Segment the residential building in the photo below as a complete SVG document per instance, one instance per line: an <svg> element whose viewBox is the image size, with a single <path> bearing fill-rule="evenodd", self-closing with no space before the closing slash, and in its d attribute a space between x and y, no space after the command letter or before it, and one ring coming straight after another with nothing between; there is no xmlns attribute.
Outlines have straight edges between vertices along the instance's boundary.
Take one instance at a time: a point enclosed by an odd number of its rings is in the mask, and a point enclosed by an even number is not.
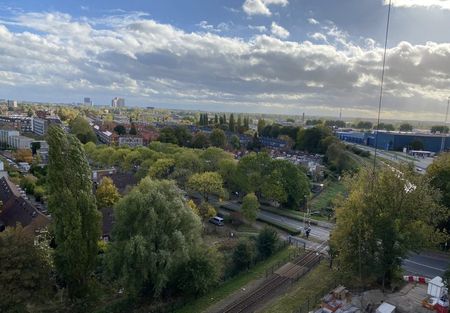
<svg viewBox="0 0 450 313"><path fill-rule="evenodd" d="M7 100L7 104L8 108L17 108L17 101L15 100Z"/></svg>
<svg viewBox="0 0 450 313"><path fill-rule="evenodd" d="M121 146L126 146L133 147L142 146L143 144L143 138L140 136L133 136L130 135L126 136L119 136L118 141L118 145Z"/></svg>
<svg viewBox="0 0 450 313"><path fill-rule="evenodd" d="M125 107L125 100L124 98L116 97L112 99L111 107Z"/></svg>
<svg viewBox="0 0 450 313"><path fill-rule="evenodd" d="M33 129L33 133L40 136L44 136L47 132L48 128L48 122L46 119L38 118L33 118L33 122L32 124Z"/></svg>
<svg viewBox="0 0 450 313"><path fill-rule="evenodd" d="M90 97L84 97L84 105L89 106L93 106L93 103Z"/></svg>
<svg viewBox="0 0 450 313"><path fill-rule="evenodd" d="M50 223L50 219L45 215L39 211L30 203L24 198L26 198L25 194L20 192L19 188L15 185L6 177L2 177L0 180L0 200L3 204L0 213L0 231L4 231L6 227L14 227L18 224L21 224L25 231L33 234L46 227Z"/></svg>
<svg viewBox="0 0 450 313"><path fill-rule="evenodd" d="M11 148L16 149L31 149L31 144L34 140L34 139L24 136L19 135L17 136L10 136L8 139L8 144Z"/></svg>
<svg viewBox="0 0 450 313"><path fill-rule="evenodd" d="M19 131L15 130L12 130L0 129L0 143L2 147L6 148L7 145L9 145L9 137L15 136L19 136L20 135Z"/></svg>

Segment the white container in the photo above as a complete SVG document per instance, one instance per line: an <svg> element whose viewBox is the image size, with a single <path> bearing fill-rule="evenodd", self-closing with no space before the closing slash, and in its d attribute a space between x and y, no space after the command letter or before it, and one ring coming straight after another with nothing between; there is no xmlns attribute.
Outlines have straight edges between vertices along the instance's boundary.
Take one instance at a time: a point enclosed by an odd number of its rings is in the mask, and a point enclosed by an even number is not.
<svg viewBox="0 0 450 313"><path fill-rule="evenodd" d="M438 276L429 281L428 285L427 294L435 298L440 298L444 295L446 287L445 289L445 287L441 277Z"/></svg>

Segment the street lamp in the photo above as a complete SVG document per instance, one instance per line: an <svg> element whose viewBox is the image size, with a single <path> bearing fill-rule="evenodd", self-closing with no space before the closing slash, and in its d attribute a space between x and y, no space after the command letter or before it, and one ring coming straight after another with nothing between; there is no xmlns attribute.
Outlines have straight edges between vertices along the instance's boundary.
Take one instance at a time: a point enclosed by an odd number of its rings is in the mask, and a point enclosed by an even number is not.
<svg viewBox="0 0 450 313"><path fill-rule="evenodd" d="M448 120L448 116L450 104L450 95L447 100L447 105L445 117L444 126L442 134L441 148L441 152L443 152L445 149L446 134L445 133L445 127L447 124Z"/></svg>

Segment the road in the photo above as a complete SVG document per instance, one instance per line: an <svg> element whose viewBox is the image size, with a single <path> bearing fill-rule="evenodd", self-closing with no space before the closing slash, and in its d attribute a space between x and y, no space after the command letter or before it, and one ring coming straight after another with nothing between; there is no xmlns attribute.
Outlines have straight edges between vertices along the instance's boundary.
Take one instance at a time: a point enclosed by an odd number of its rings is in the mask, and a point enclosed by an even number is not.
<svg viewBox="0 0 450 313"><path fill-rule="evenodd" d="M408 163L413 162L419 172L423 173L433 161L434 159L429 157L423 158L416 158L401 152L392 151L388 151L380 149L377 150L377 155L380 157L398 164L404 163ZM368 151L374 156L374 149L373 147L355 144L352 144L363 150Z"/></svg>
<svg viewBox="0 0 450 313"><path fill-rule="evenodd" d="M445 271L449 268L450 262L450 256L447 254L436 252L430 252L426 251L419 254L414 253L410 253L409 258L403 261L402 266L404 270L406 275L415 275L422 276L430 278L434 278L436 276L442 276Z"/></svg>
<svg viewBox="0 0 450 313"><path fill-rule="evenodd" d="M283 224L296 229L301 229L303 233L305 223L269 212L260 210L258 216L264 220L272 221L279 224ZM318 239L321 241L328 241L330 233L330 229L325 228L317 226L311 225L311 231L310 236Z"/></svg>
<svg viewBox="0 0 450 313"><path fill-rule="evenodd" d="M448 268L450 264L450 256L436 252L423 252L419 254L410 253L407 259L403 260L402 266L406 275L414 275L423 276L431 278L443 274ZM307 240L303 237L299 236L286 236L286 240L289 237L300 245L306 244L306 248L324 253L326 253L328 248L328 242L330 235L330 229L317 226L311 224L311 229L310 238L313 240ZM304 229L304 223L296 220L269 212L260 210L258 217L269 222L274 222L278 224L283 224L296 229ZM231 201L226 201L221 203L230 206L235 210L239 210L241 205L238 203ZM217 208L219 203L216 202Z"/></svg>

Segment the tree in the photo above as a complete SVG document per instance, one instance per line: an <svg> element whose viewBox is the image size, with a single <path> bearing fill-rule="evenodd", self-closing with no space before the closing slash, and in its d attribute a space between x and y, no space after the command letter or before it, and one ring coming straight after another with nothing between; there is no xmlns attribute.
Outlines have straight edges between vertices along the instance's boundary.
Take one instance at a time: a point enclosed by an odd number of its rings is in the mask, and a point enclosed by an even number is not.
<svg viewBox="0 0 450 313"><path fill-rule="evenodd" d="M219 115L215 114L214 119L214 124L217 124L215 125L219 124L219 121L218 116Z"/></svg>
<svg viewBox="0 0 450 313"><path fill-rule="evenodd" d="M48 132L49 151L48 182L49 193L48 204L53 220L56 247L55 252L55 263L58 274L67 285L71 299L85 296L88 292L91 275L95 267L95 262L98 251L97 242L101 235L100 226L100 214L97 210L93 193L90 168L82 144L72 135L67 135L60 127L52 126Z"/></svg>
<svg viewBox="0 0 450 313"><path fill-rule="evenodd" d="M266 124L265 120L262 118L258 120L257 129L258 133L261 134L263 129L265 128Z"/></svg>
<svg viewBox="0 0 450 313"><path fill-rule="evenodd" d="M230 139L230 142L229 142L232 148L236 150L240 149L240 140L238 136L236 135L232 135Z"/></svg>
<svg viewBox="0 0 450 313"><path fill-rule="evenodd" d="M162 179L166 179L173 172L175 164L175 160L173 159L165 158L161 158L154 162L149 171L149 175L153 178Z"/></svg>
<svg viewBox="0 0 450 313"><path fill-rule="evenodd" d="M174 129L171 127L165 127L160 131L158 140L161 142L167 143L178 144L178 140L175 133Z"/></svg>
<svg viewBox="0 0 450 313"><path fill-rule="evenodd" d="M422 150L424 149L424 145L422 141L418 139L414 139L410 144L410 148L413 150Z"/></svg>
<svg viewBox="0 0 450 313"><path fill-rule="evenodd" d="M87 144L85 143L90 142L96 143L97 142L97 138L95 133L89 124L89 123L83 116L79 115L69 123L71 133L75 135L83 144Z"/></svg>
<svg viewBox="0 0 450 313"><path fill-rule="evenodd" d="M129 135L137 135L137 131L136 127L134 123L131 123L130 132L129 130Z"/></svg>
<svg viewBox="0 0 450 313"><path fill-rule="evenodd" d="M401 124L399 128L400 131L407 132L411 132L413 130L413 126L412 125L408 123L403 123L405 124Z"/></svg>
<svg viewBox="0 0 450 313"><path fill-rule="evenodd" d="M427 176L429 177L431 185L439 190L442 195L441 202L449 211L450 207L450 153L444 153L434 160L432 164L427 168ZM450 234L450 217L438 224L438 228ZM450 245L449 239L442 241L442 247L449 249ZM446 241L447 245L444 245Z"/></svg>
<svg viewBox="0 0 450 313"><path fill-rule="evenodd" d="M119 200L120 196L118 190L114 184L111 178L108 177L104 177L101 181L98 187L97 186L96 195L97 205L99 209L111 207Z"/></svg>
<svg viewBox="0 0 450 313"><path fill-rule="evenodd" d="M233 253L232 259L234 267L236 272L249 269L254 262L256 257L256 250L254 244L248 240L240 240Z"/></svg>
<svg viewBox="0 0 450 313"><path fill-rule="evenodd" d="M235 122L234 115L235 114L231 113L229 119L229 129L231 132L235 132L236 131L236 127Z"/></svg>
<svg viewBox="0 0 450 313"><path fill-rule="evenodd" d="M50 295L51 285L51 259L48 254L49 250L48 246L35 245L33 236L25 231L20 225L16 227L8 227L5 231L0 233L0 312L29 312L26 308L28 304L37 303L45 299Z"/></svg>
<svg viewBox="0 0 450 313"><path fill-rule="evenodd" d="M208 202L209 199L209 195L223 196L225 192L223 188L223 182L222 178L219 173L215 172L205 172L203 173L199 173L192 175L188 182L188 187L193 191L199 192L202 196L204 201Z"/></svg>
<svg viewBox="0 0 450 313"><path fill-rule="evenodd" d="M298 133L297 138L296 148L300 150L304 150L311 153L325 153L327 147L322 144L323 140L332 135L330 129L325 127L320 126L316 126L308 129L300 129Z"/></svg>
<svg viewBox="0 0 450 313"><path fill-rule="evenodd" d="M432 126L431 131L431 133L438 133L438 132L442 134L448 134L449 132L449 127L447 126L437 125L439 126Z"/></svg>
<svg viewBox="0 0 450 313"><path fill-rule="evenodd" d="M173 182L165 180L153 180L147 176L130 193L125 196L116 204L114 213L115 221L111 246L108 251L109 271L112 277L119 280L124 286L127 293L135 296L149 294L157 297L171 282L176 280L173 274L185 264L186 260L190 260L196 248L201 242L201 222L184 200L181 192Z"/></svg>
<svg viewBox="0 0 450 313"><path fill-rule="evenodd" d="M243 202L241 210L242 215L244 216L247 221L252 222L256 220L259 209L259 204L258 199L254 193L249 193L243 198Z"/></svg>
<svg viewBox="0 0 450 313"><path fill-rule="evenodd" d="M362 129L372 129L373 127L373 126L372 122L364 121L360 121L355 125L354 126L355 128Z"/></svg>
<svg viewBox="0 0 450 313"><path fill-rule="evenodd" d="M125 135L126 133L126 129L123 125L119 124L120 125L115 126L113 130L119 135Z"/></svg>
<svg viewBox="0 0 450 313"><path fill-rule="evenodd" d="M226 136L223 130L216 128L211 132L209 139L210 142L212 146L218 147L221 148L225 148L226 144Z"/></svg>
<svg viewBox="0 0 450 313"><path fill-rule="evenodd" d="M390 282L394 274L400 270L401 261L411 250L416 251L441 239L440 234L435 231L436 224L448 214L438 203L439 197L439 192L432 188L427 177L415 173L413 167L403 167L400 172L385 168L376 173L366 169L362 169L354 176L346 178L345 183L350 193L347 199L341 201L336 209L336 217L337 223L331 241L332 250L336 252L340 267L339 271L353 281L358 277L361 283L371 283L377 280L381 281L383 285Z"/></svg>
<svg viewBox="0 0 450 313"><path fill-rule="evenodd" d="M186 294L191 294L197 296L201 295L205 293L219 282L222 265L218 251L204 247L195 249L189 259L180 266L175 276L177 277L178 284L178 288Z"/></svg>
<svg viewBox="0 0 450 313"><path fill-rule="evenodd" d="M380 130L393 131L395 130L395 128L393 124L380 123L378 126L379 131ZM374 125L374 128L378 127L376 126L378 125Z"/></svg>
<svg viewBox="0 0 450 313"><path fill-rule="evenodd" d="M277 249L277 245L279 240L277 232L272 228L268 227L264 227L259 233L256 242L257 249L259 254L260 258L265 259L272 255L276 250Z"/></svg>
<svg viewBox="0 0 450 313"><path fill-rule="evenodd" d="M194 148L203 149L209 147L209 140L205 133L203 132L198 132L193 136L192 143L192 147Z"/></svg>
<svg viewBox="0 0 450 313"><path fill-rule="evenodd" d="M17 149L14 154L14 156L17 162L23 162L32 163L33 159L32 150L28 149Z"/></svg>
<svg viewBox="0 0 450 313"><path fill-rule="evenodd" d="M204 166L203 166L206 171L216 171L219 169L219 165L222 160L231 160L233 159L232 155L219 148L214 147L210 147L205 150L202 153L200 157L203 162L204 162Z"/></svg>

